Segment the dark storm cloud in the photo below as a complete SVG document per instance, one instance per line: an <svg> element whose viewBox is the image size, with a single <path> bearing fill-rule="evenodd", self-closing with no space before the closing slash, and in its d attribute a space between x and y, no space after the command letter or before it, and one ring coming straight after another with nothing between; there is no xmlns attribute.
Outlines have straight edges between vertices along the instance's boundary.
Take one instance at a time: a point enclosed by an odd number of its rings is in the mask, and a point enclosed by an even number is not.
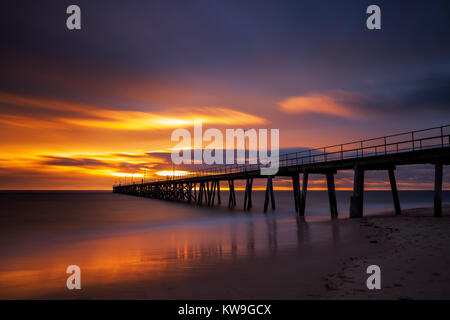
<svg viewBox="0 0 450 320"><path fill-rule="evenodd" d="M412 79L405 80L400 83L394 84L390 86L382 86L371 92L365 93L354 92L342 95L333 95L342 105L354 106L364 111L364 114L380 115L399 114L408 114L427 113L437 115L450 114L450 73L443 73L441 74L428 74ZM392 88L396 88L395 92Z"/></svg>
<svg viewBox="0 0 450 320"><path fill-rule="evenodd" d="M436 75L428 77L417 82L417 88L404 98L404 107L422 108L426 110L430 108L443 112L450 113L450 74L443 75Z"/></svg>

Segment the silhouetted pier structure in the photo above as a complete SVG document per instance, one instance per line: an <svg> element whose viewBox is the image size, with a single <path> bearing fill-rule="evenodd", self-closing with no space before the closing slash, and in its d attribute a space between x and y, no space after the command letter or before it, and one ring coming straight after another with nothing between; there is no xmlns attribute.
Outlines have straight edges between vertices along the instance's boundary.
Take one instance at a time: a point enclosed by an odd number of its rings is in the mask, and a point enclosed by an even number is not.
<svg viewBox="0 0 450 320"><path fill-rule="evenodd" d="M435 169L434 198L434 216L442 216L442 198L443 166L450 164L450 125L443 126L335 145L280 155L278 172L274 176L261 175L260 168L264 166L260 164L230 165L222 165L192 172L184 176L174 177L170 180L162 180L124 185L117 185L113 186L113 192L173 201L184 201L195 204L213 206L216 202L221 205L220 182L227 182L229 189L228 208L236 207L235 180L245 180L245 188L243 208L247 210L252 208L252 191L254 179L267 179L264 208L265 213L270 205L275 210L275 199L273 189L273 177L289 177L292 181L295 210L299 216L305 216L305 205L307 197L308 178L312 173L326 176L331 217L336 219L338 215L335 187L335 174L341 170L354 170L354 179L353 194L350 200L350 218L363 217L364 176L366 171L375 170L382 170L387 172L391 188L396 215L401 215L401 208L396 183L395 172L396 166L420 164L433 164Z"/></svg>

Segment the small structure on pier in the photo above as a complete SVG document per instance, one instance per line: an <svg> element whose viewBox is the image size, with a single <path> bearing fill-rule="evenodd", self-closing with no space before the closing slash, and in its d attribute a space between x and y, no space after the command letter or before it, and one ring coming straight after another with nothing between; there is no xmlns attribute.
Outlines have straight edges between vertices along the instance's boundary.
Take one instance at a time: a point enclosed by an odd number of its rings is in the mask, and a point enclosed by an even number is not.
<svg viewBox="0 0 450 320"><path fill-rule="evenodd" d="M338 218L338 213L334 177L337 172L343 170L354 170L354 176L353 194L350 199L350 218L363 217L364 180L365 172L372 170L385 170L390 183L396 215L401 215L401 210L395 175L396 166L419 164L433 164L435 168L434 201L434 216L442 216L442 198L443 166L450 164L450 125L444 126L342 144L280 155L279 170L275 176L288 177L292 180L292 186L295 206L295 210L299 215L304 217L309 174L320 174L326 177L331 218ZM254 179L267 179L264 206L264 211L267 212L270 202L272 210L276 210L273 188L273 176L261 176L260 165L245 165L230 165L216 166L209 169L192 172L186 176L175 178L171 180L161 180L137 184L119 185L113 186L113 192L173 201L184 201L201 205L214 206L217 197L217 203L221 204L220 189L220 182L228 182L229 192L228 207L233 208L237 205L235 190L235 180L245 180L245 187L243 208L247 211L252 208L252 192Z"/></svg>

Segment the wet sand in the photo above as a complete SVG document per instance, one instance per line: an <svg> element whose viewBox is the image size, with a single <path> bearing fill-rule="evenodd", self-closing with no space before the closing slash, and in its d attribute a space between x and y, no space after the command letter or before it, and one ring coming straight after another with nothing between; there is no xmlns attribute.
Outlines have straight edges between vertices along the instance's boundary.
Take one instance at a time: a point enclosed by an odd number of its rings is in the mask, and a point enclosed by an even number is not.
<svg viewBox="0 0 450 320"><path fill-rule="evenodd" d="M326 299L450 299L450 215L450 208L446 207L444 211L444 216L439 218L432 217L433 213L432 208L414 209L405 210L403 216L399 217L390 216L365 218L360 221L363 236L360 241L372 243L370 250L355 256L346 255L342 258L338 268L333 272L328 273L324 278L328 290L320 297ZM364 284L367 277L363 272L368 264L378 264L381 269L381 290L367 290Z"/></svg>
<svg viewBox="0 0 450 320"><path fill-rule="evenodd" d="M85 294L81 292L77 293L78 298L173 299L446 299L450 298L450 217L435 218L431 217L432 209L414 209L405 211L403 217L394 217L390 213L384 216L320 223L328 226L340 235L334 234L334 242L319 243L314 246L304 243L294 250L275 251L264 257L249 257L230 259L225 261L201 260L189 265L187 272L183 277L143 279L122 284L118 289L116 285L100 286L90 289ZM381 290L368 290L366 286L366 267L374 263L381 268ZM308 224L300 222L299 228L308 228ZM72 294L63 293L64 298L73 298ZM57 298L62 297L58 294L42 298Z"/></svg>
<svg viewBox="0 0 450 320"><path fill-rule="evenodd" d="M175 281L162 283L154 282L135 284L125 287L122 298L165 299L450 299L450 217L433 218L431 209L413 209L405 211L401 218L390 215L365 218L357 220L342 220L334 222L322 222L326 224L338 224L344 235L334 243L324 243L314 247L300 247L295 251L273 254L261 259L247 259L243 261L230 261L225 264L212 264L207 271L185 279L181 282ZM368 290L366 284L366 267L374 263L381 268L381 290ZM101 289L93 297L104 296ZM118 297L112 294L111 298ZM450 210L446 208L447 215Z"/></svg>

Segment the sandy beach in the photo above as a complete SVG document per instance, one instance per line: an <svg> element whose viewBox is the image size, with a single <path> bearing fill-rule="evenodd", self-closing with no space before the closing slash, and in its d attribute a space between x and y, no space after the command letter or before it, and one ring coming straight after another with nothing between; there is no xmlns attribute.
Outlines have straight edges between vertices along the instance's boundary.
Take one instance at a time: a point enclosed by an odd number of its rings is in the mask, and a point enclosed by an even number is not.
<svg viewBox="0 0 450 320"><path fill-rule="evenodd" d="M359 221L361 228L361 249L367 242L371 244L366 250L362 250L359 255L345 255L334 272L327 274L324 279L327 290L320 298L327 299L450 299L450 275L448 271L450 264L450 249L448 245L450 238L450 220L448 214L450 210L447 206L443 213L448 215L440 218L432 217L433 208L412 209L404 211L402 217L387 216L365 218ZM364 284L367 277L364 273L365 269L368 264L376 264L380 266L382 275L382 290L367 290Z"/></svg>

